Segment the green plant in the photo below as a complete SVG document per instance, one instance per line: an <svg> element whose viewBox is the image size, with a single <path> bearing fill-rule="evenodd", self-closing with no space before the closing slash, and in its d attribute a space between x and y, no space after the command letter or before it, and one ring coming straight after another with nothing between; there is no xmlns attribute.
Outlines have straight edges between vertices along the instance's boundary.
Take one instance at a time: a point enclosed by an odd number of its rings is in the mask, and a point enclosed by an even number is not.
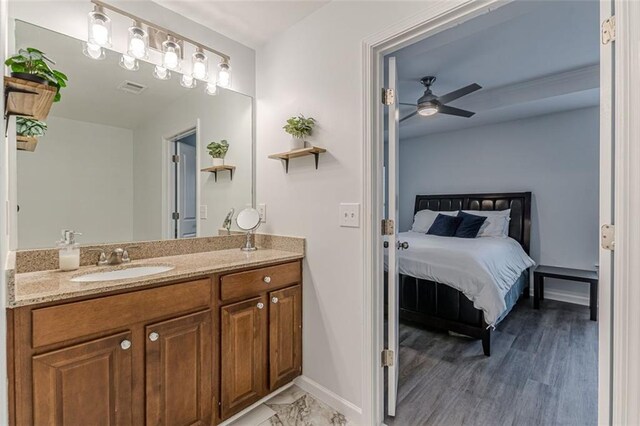
<svg viewBox="0 0 640 426"><path fill-rule="evenodd" d="M207 149L210 155L214 158L224 158L228 152L229 146L228 142L226 140L222 140L219 142L212 142L207 145Z"/></svg>
<svg viewBox="0 0 640 426"><path fill-rule="evenodd" d="M44 136L47 130L47 123L34 119L18 116L16 119L16 133L20 136L33 137L37 137Z"/></svg>
<svg viewBox="0 0 640 426"><path fill-rule="evenodd" d="M44 79L52 86L57 88L57 91L53 102L58 102L61 98L60 89L67 86L68 79L66 75L59 71L52 69L49 64L55 65L55 62L48 58L44 53L37 49L28 47L29 48L19 50L17 54L10 57L5 61L5 65L10 67L11 71L15 73L26 73L35 75Z"/></svg>
<svg viewBox="0 0 640 426"><path fill-rule="evenodd" d="M301 114L299 116L295 116L290 118L286 121L286 124L283 128L285 131L287 133L298 139L302 139L312 134L313 127L315 126L316 120L311 117L307 118Z"/></svg>

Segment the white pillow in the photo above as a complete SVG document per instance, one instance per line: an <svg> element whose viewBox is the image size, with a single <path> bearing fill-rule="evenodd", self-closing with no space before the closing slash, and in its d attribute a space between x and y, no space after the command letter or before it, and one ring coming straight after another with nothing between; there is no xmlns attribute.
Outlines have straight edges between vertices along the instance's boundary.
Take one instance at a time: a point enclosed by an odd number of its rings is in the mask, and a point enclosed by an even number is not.
<svg viewBox="0 0 640 426"><path fill-rule="evenodd" d="M505 210L495 211L465 210L462 211L466 213L478 216L483 216L487 217L479 231L477 237L508 237L510 214L510 209Z"/></svg>
<svg viewBox="0 0 640 426"><path fill-rule="evenodd" d="M439 214L451 216L456 216L459 211L434 211L426 209L425 210L421 210L415 214L414 219L413 225L411 229L412 232L426 233L429 229Z"/></svg>

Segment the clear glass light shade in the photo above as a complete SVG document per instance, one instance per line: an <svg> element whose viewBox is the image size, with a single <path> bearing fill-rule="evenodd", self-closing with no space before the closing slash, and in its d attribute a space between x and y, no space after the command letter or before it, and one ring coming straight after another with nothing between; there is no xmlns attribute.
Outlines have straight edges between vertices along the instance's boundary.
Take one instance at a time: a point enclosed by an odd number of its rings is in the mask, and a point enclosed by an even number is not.
<svg viewBox="0 0 640 426"><path fill-rule="evenodd" d="M187 88L191 89L196 87L196 81L192 76L186 75L182 75L181 81L180 82L181 86Z"/></svg>
<svg viewBox="0 0 640 426"><path fill-rule="evenodd" d="M109 17L103 13L100 8L96 7L88 16L88 43L90 43L102 47L111 47L111 21Z"/></svg>
<svg viewBox="0 0 640 426"><path fill-rule="evenodd" d="M218 91L218 87L216 83L217 82L208 82L205 90L206 94L213 96L217 95Z"/></svg>
<svg viewBox="0 0 640 426"><path fill-rule="evenodd" d="M130 71L137 71L139 68L139 64L137 59L131 56L124 54L121 57L119 64L123 68Z"/></svg>
<svg viewBox="0 0 640 426"><path fill-rule="evenodd" d="M179 44L171 40L167 40L162 43L163 57L163 66L168 69L173 70L178 70L180 66L180 62L181 52Z"/></svg>
<svg viewBox="0 0 640 426"><path fill-rule="evenodd" d="M95 60L101 60L105 58L105 53L103 48L93 43L85 42L83 45L83 54L88 57Z"/></svg>
<svg viewBox="0 0 640 426"><path fill-rule="evenodd" d="M192 55L192 76L197 79L203 80L207 80L208 66L208 58L202 51L198 51Z"/></svg>
<svg viewBox="0 0 640 426"><path fill-rule="evenodd" d="M135 58L140 59L146 59L148 56L148 36L147 32L138 25L134 23L134 25L128 29L128 55Z"/></svg>
<svg viewBox="0 0 640 426"><path fill-rule="evenodd" d="M170 71L165 68L161 66L157 65L154 70L153 75L156 78L160 80L167 80L171 78L171 75Z"/></svg>
<svg viewBox="0 0 640 426"><path fill-rule="evenodd" d="M231 85L231 68L226 60L219 64L219 68L217 76L217 85L223 88L229 88Z"/></svg>
<svg viewBox="0 0 640 426"><path fill-rule="evenodd" d="M436 114L439 110L437 104L428 103L423 105L419 105L418 110L418 114L422 116L431 116Z"/></svg>

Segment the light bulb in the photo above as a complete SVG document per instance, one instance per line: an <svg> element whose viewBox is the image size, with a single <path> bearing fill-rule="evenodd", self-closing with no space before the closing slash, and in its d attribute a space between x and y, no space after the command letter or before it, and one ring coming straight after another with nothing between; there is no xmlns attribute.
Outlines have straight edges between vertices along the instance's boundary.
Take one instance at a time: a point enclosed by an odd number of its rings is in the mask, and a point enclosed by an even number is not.
<svg viewBox="0 0 640 426"><path fill-rule="evenodd" d="M88 57L97 60L101 60L105 58L105 54L103 48L97 45L92 43L87 42L83 44L83 54Z"/></svg>
<svg viewBox="0 0 640 426"><path fill-rule="evenodd" d="M231 85L231 70L227 60L223 60L219 65L219 69L217 77L217 85L223 88L229 88Z"/></svg>
<svg viewBox="0 0 640 426"><path fill-rule="evenodd" d="M192 59L192 76L197 79L203 80L207 80L207 56L199 49L193 54Z"/></svg>
<svg viewBox="0 0 640 426"><path fill-rule="evenodd" d="M180 83L183 87L191 89L196 87L196 80L191 76L186 75L182 75L181 81Z"/></svg>
<svg viewBox="0 0 640 426"><path fill-rule="evenodd" d="M129 28L128 45L128 52L129 56L140 59L145 59L148 55L148 51L147 47L148 43L148 37L147 33L138 23L134 22L133 26Z"/></svg>
<svg viewBox="0 0 640 426"><path fill-rule="evenodd" d="M88 14L88 42L103 47L111 47L111 20L103 11L101 7L95 6L93 11Z"/></svg>
<svg viewBox="0 0 640 426"><path fill-rule="evenodd" d="M139 68L139 63L134 57L124 54L121 57L120 62L120 66L124 68L125 69L132 71L137 71Z"/></svg>
<svg viewBox="0 0 640 426"><path fill-rule="evenodd" d="M166 80L170 79L171 75L171 73L165 68L161 66L157 65L154 70L153 75L156 78L160 80Z"/></svg>
<svg viewBox="0 0 640 426"><path fill-rule="evenodd" d="M418 107L418 114L422 116L430 116L434 115L438 113L439 109L437 104L430 102L428 102L424 104L420 104Z"/></svg>
<svg viewBox="0 0 640 426"><path fill-rule="evenodd" d="M180 46L176 42L169 38L162 43L163 55L163 66L171 70L178 70L180 61Z"/></svg>
<svg viewBox="0 0 640 426"><path fill-rule="evenodd" d="M205 91L207 94L212 96L217 95L218 89L216 82L208 82Z"/></svg>

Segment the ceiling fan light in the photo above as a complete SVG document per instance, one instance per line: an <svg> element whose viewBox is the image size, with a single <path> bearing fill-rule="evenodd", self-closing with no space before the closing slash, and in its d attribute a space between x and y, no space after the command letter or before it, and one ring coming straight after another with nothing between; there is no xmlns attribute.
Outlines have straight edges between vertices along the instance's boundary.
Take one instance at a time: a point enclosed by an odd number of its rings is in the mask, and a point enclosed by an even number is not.
<svg viewBox="0 0 640 426"><path fill-rule="evenodd" d="M418 114L422 116L431 116L437 114L439 111L438 105L434 103L429 102L429 103L420 104L418 107Z"/></svg>

